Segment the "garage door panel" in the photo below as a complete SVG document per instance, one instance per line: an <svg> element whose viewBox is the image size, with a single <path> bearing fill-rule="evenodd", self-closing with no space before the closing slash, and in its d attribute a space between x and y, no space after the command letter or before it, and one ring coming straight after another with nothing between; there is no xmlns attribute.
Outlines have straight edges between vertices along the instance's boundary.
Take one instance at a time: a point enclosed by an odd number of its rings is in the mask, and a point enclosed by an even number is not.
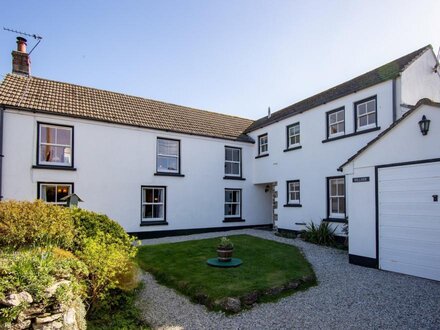
<svg viewBox="0 0 440 330"><path fill-rule="evenodd" d="M406 203L404 202L400 203L394 202L392 203L379 203L379 207L381 215L396 215L407 216L405 215L414 216L434 216L439 215L440 211L440 204L436 204L433 202Z"/></svg>
<svg viewBox="0 0 440 330"><path fill-rule="evenodd" d="M420 215L416 214L415 215L387 214L381 214L381 228L384 228L385 226L394 227L404 227L409 229L414 228L422 228L432 230L440 230L440 216L434 215L427 215L423 217L423 220L420 219Z"/></svg>
<svg viewBox="0 0 440 330"><path fill-rule="evenodd" d="M383 269L422 277L431 279L440 280L440 202L434 202L432 195L440 195L440 162L413 165L379 168L378 173L379 238L379 267Z"/></svg>

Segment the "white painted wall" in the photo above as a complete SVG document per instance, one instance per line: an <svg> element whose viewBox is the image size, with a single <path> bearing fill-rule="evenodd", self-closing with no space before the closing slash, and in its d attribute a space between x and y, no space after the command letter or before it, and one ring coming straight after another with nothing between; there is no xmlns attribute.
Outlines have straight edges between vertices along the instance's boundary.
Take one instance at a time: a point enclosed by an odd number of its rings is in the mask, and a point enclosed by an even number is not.
<svg viewBox="0 0 440 330"><path fill-rule="evenodd" d="M351 163L344 167L344 173L346 177L348 200L349 234L350 238L349 245L349 253L372 258L376 258L375 205L375 166L436 158L440 158L439 142L440 138L440 109L432 106L423 105L412 113L397 126L379 140ZM424 115L431 120L430 131L425 137L420 133L418 122ZM351 178L370 176L370 182L360 183L353 183Z"/></svg>
<svg viewBox="0 0 440 330"><path fill-rule="evenodd" d="M428 98L436 102L440 102L440 72L434 72L433 69L437 63L435 55L431 49L429 49L402 72L400 80L401 86L401 104L414 105L422 98ZM400 107L400 111L397 115L397 118L400 118L402 114L409 110L405 107Z"/></svg>
<svg viewBox="0 0 440 330"><path fill-rule="evenodd" d="M392 80L377 85L339 99L252 132L250 135L257 141L257 136L268 132L269 146L269 157L254 159L253 178L254 183L278 182L278 228L294 230L301 230L305 226L295 225L296 222L308 222L313 221L319 223L322 219L327 217L327 197L326 178L332 176L339 176L343 174L337 171L338 167L364 145L392 123ZM381 130L345 138L325 143L321 142L326 139L326 112L340 107L345 106L345 133L349 134L354 132L354 102L367 98L377 94L377 103L378 125ZM286 147L286 126L300 121L301 131L301 149L287 152L282 152ZM298 208L283 207L287 200L287 192L286 181L300 179L301 185L301 201L302 207ZM258 155L258 144L253 145L253 157Z"/></svg>
<svg viewBox="0 0 440 330"><path fill-rule="evenodd" d="M164 132L62 117L6 110L4 121L3 194L5 199L32 200L37 198L37 182L74 182L74 191L86 202L79 204L83 208L104 213L116 220L129 232L169 230L265 224L271 223L271 209L267 202L268 198L263 186L254 186L252 178L253 144ZM31 169L36 164L37 132L37 121L74 126L74 165L78 171ZM158 185L167 187L167 226L140 227L141 197L141 185ZM181 139L181 171L186 177L174 177L154 176L156 169L156 137ZM224 188L243 188L243 218L247 222L233 223L224 223ZM224 180L224 145L241 147L243 158L243 175L246 181Z"/></svg>

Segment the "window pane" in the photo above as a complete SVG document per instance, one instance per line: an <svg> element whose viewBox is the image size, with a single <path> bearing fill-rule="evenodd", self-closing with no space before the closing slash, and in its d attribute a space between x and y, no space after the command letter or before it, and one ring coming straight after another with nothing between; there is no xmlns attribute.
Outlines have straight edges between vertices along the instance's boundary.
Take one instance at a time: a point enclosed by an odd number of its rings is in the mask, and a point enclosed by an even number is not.
<svg viewBox="0 0 440 330"><path fill-rule="evenodd" d="M367 109L366 108L366 104L362 104L358 105L358 115L362 115L365 114Z"/></svg>
<svg viewBox="0 0 440 330"><path fill-rule="evenodd" d="M267 145L268 144L260 146L261 150L261 152L266 152L268 150Z"/></svg>
<svg viewBox="0 0 440 330"><path fill-rule="evenodd" d="M367 112L374 112L375 110L375 100L371 100L373 101L369 101L366 105L367 109Z"/></svg>
<svg viewBox="0 0 440 330"><path fill-rule="evenodd" d="M360 127L364 126L368 124L367 120L367 116L363 116L359 118L359 125Z"/></svg>
<svg viewBox="0 0 440 330"><path fill-rule="evenodd" d="M231 204L225 204L225 215L228 216L232 214Z"/></svg>
<svg viewBox="0 0 440 330"><path fill-rule="evenodd" d="M374 124L376 121L376 114L375 112L368 115L368 124Z"/></svg>
<svg viewBox="0 0 440 330"><path fill-rule="evenodd" d="M241 150L240 149L237 149L233 150L233 160L239 162L240 160L240 154Z"/></svg>
<svg viewBox="0 0 440 330"><path fill-rule="evenodd" d="M153 205L153 218L157 218L162 219L163 217L163 205Z"/></svg>
<svg viewBox="0 0 440 330"><path fill-rule="evenodd" d="M337 120L339 121L343 121L345 116L345 112L344 111L341 111L337 112Z"/></svg>
<svg viewBox="0 0 440 330"><path fill-rule="evenodd" d="M339 198L339 213L345 213L345 198Z"/></svg>
<svg viewBox="0 0 440 330"><path fill-rule="evenodd" d="M232 163L232 173L230 174L239 175L240 173L240 164L238 163Z"/></svg>
<svg viewBox="0 0 440 330"><path fill-rule="evenodd" d="M54 186L43 185L42 188L42 196L41 196L43 200L50 203L51 202L56 202L56 187Z"/></svg>
<svg viewBox="0 0 440 330"><path fill-rule="evenodd" d="M338 195L340 196L344 196L344 185L341 181L338 185Z"/></svg>
<svg viewBox="0 0 440 330"><path fill-rule="evenodd" d="M178 148L179 142L170 140L158 139L158 153L160 154L167 155L171 155L178 156Z"/></svg>
<svg viewBox="0 0 440 330"><path fill-rule="evenodd" d="M71 140L70 134L71 136L71 132L70 129L57 128L57 144L69 145L69 146L71 145L70 138Z"/></svg>
<svg viewBox="0 0 440 330"><path fill-rule="evenodd" d="M335 184L335 180L331 180L330 187L330 195L332 196L336 196L337 194L337 185Z"/></svg>
<svg viewBox="0 0 440 330"><path fill-rule="evenodd" d="M225 173L228 174L232 174L232 164L233 163L227 162L225 164Z"/></svg>
<svg viewBox="0 0 440 330"><path fill-rule="evenodd" d="M174 157L160 156L158 156L158 171L178 172L178 159Z"/></svg>
<svg viewBox="0 0 440 330"><path fill-rule="evenodd" d="M225 160L227 160L231 161L233 159L232 150L231 148L225 148Z"/></svg>
<svg viewBox="0 0 440 330"><path fill-rule="evenodd" d="M340 123L338 124L337 125L337 132L344 132L344 123Z"/></svg>
<svg viewBox="0 0 440 330"><path fill-rule="evenodd" d="M154 201L155 203L159 203L163 202L163 189L154 189Z"/></svg>
<svg viewBox="0 0 440 330"><path fill-rule="evenodd" d="M148 203L152 203L153 201L153 190L151 189L144 189L144 199L143 201Z"/></svg>
<svg viewBox="0 0 440 330"><path fill-rule="evenodd" d="M51 127L46 127L48 126L41 125L40 127L41 135L40 142L45 143L55 143L56 129Z"/></svg>
<svg viewBox="0 0 440 330"><path fill-rule="evenodd" d="M233 196L233 192L229 190L226 190L225 193L225 202L232 202Z"/></svg>
<svg viewBox="0 0 440 330"><path fill-rule="evenodd" d="M232 204L231 207L231 215L239 215L239 205L237 204Z"/></svg>
<svg viewBox="0 0 440 330"><path fill-rule="evenodd" d="M60 200L70 194L70 186L57 186L57 190L56 199L57 202L63 202L65 201Z"/></svg>
<svg viewBox="0 0 440 330"><path fill-rule="evenodd" d="M329 123L332 124L336 122L336 116L333 112L333 114L330 114L329 117Z"/></svg>
<svg viewBox="0 0 440 330"><path fill-rule="evenodd" d="M40 161L43 162L51 162L65 164L70 164L71 162L70 148L66 147L62 147L45 145L41 145L40 148Z"/></svg>
<svg viewBox="0 0 440 330"><path fill-rule="evenodd" d="M153 218L153 205L144 205L142 206L143 214L143 218Z"/></svg>
<svg viewBox="0 0 440 330"><path fill-rule="evenodd" d="M338 208L338 199L336 198L331 198L331 213L339 213Z"/></svg>

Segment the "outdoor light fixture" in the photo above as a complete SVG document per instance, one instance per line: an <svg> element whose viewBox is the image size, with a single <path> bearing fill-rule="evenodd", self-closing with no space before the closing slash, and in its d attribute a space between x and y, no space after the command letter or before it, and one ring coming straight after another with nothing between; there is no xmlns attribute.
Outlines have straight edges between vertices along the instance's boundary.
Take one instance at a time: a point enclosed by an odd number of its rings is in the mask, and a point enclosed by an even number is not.
<svg viewBox="0 0 440 330"><path fill-rule="evenodd" d="M422 135L427 135L427 134L429 130L430 122L431 121L427 119L425 115L423 115L422 120L418 121Z"/></svg>

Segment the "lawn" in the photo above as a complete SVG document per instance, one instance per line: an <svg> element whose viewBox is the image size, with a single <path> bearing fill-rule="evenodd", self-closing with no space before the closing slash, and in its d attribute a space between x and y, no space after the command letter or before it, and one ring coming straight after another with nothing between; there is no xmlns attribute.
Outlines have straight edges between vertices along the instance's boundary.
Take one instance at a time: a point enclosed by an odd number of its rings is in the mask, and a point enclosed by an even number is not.
<svg viewBox="0 0 440 330"><path fill-rule="evenodd" d="M221 268L211 267L206 264L208 258L216 257L216 248L219 238L146 246L141 247L138 253L138 261L141 268L153 274L158 282L189 296L192 300L206 305L211 309L218 309L229 310L224 305L225 298L232 297L240 299L242 307L258 302L278 299L297 290L304 289L316 283L315 276L312 268L306 259L296 247L247 235L229 236L234 244L234 257L243 259L243 264L238 268Z"/></svg>

